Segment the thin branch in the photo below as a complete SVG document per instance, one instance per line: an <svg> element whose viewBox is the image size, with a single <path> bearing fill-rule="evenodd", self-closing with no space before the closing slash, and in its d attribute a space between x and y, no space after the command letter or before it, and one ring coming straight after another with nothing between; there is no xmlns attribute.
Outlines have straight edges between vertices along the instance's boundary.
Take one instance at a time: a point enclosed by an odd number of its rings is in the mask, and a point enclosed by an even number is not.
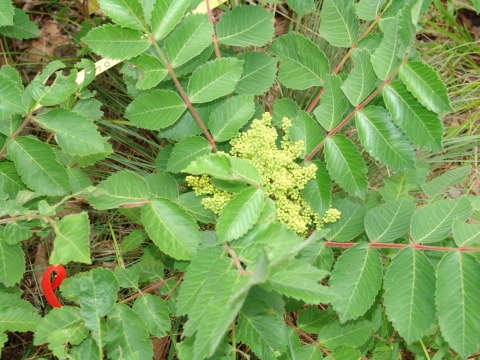
<svg viewBox="0 0 480 360"><path fill-rule="evenodd" d="M247 273L243 267L242 268L241 262L234 250L231 247L230 248L226 242L222 244L224 245L223 246L232 259L238 271L239 270L240 271L242 275L246 275L246 273Z"/></svg>
<svg viewBox="0 0 480 360"><path fill-rule="evenodd" d="M385 79L383 83L364 100L360 105L356 106L354 110L345 118L333 129L329 132L327 136L313 149L309 155L304 158L306 162L310 161L312 158L323 146L326 138L330 137L339 132L353 117L356 113L362 109L376 96L382 91L384 86L389 84L400 70L400 66L398 66L392 73L389 77Z"/></svg>
<svg viewBox="0 0 480 360"><path fill-rule="evenodd" d="M476 252L480 251L480 248L475 248L457 247L459 248L449 247L432 246L417 244L416 243L410 244L406 244L384 243L377 243L373 242L368 244L370 247L379 248L392 248L401 249L409 247L420 250L439 251L448 251L471 252ZM345 242L340 242L326 241L323 243L330 247L341 248L349 248L359 243Z"/></svg>
<svg viewBox="0 0 480 360"><path fill-rule="evenodd" d="M168 281L174 279L181 279L183 278L183 274L177 274L167 279L163 279L153 284L148 286L137 293L127 298L120 301L120 303L126 303L139 297L144 294L152 292L156 290L166 283Z"/></svg>
<svg viewBox="0 0 480 360"><path fill-rule="evenodd" d="M209 22L211 23L214 30L213 39L214 46L217 59L220 59L221 57L220 51L219 48L218 41L215 24L212 11L211 12L210 3L209 5L210 0L206 0L207 14L208 12Z"/></svg>
<svg viewBox="0 0 480 360"><path fill-rule="evenodd" d="M179 92L186 105L189 109L192 115L195 119L209 142L214 152L218 151L214 140L207 129L197 113L193 107L189 99L178 80L174 72L172 67L169 63L167 59L158 45L153 38L151 40L159 55L162 61L167 69Z"/></svg>

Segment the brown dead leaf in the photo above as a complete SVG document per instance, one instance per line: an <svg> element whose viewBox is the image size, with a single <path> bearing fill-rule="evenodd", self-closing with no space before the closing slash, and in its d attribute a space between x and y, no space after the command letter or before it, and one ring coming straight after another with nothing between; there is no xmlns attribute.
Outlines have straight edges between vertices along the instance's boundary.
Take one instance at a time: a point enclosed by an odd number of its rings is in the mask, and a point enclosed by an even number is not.
<svg viewBox="0 0 480 360"><path fill-rule="evenodd" d="M66 35L62 31L57 22L50 20L45 22L43 26L40 29L40 36L31 43L29 48L23 50L26 52L22 56L22 60L29 62L34 62L51 61L48 59L59 55L58 49L61 49L62 46L70 46L72 40Z"/></svg>
<svg viewBox="0 0 480 360"><path fill-rule="evenodd" d="M51 237L50 242L47 247L47 241L41 241L38 243L35 255L34 260L33 266L35 279L37 284L40 284L45 272L48 265L48 259L47 248L51 247L51 242L52 238Z"/></svg>
<svg viewBox="0 0 480 360"><path fill-rule="evenodd" d="M472 35L473 40L478 40L480 37L480 16L474 11L464 8L458 10L457 21L462 25L466 26Z"/></svg>
<svg viewBox="0 0 480 360"><path fill-rule="evenodd" d="M153 346L154 354L153 360L161 360L166 359L168 354L170 342L169 337L165 337L163 338L153 338L152 341Z"/></svg>

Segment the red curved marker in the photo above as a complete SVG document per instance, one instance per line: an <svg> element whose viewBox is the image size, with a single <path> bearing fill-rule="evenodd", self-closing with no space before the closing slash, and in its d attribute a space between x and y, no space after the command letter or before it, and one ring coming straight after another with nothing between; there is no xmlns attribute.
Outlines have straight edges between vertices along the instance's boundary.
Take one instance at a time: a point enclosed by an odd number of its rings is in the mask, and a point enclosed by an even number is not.
<svg viewBox="0 0 480 360"><path fill-rule="evenodd" d="M56 308L60 308L61 306L54 292L54 289L58 288L62 282L66 277L66 269L61 265L57 265L55 266L51 266L46 270L41 283L41 287L46 299L49 304ZM52 272L55 272L56 274L52 283L50 281L50 276Z"/></svg>

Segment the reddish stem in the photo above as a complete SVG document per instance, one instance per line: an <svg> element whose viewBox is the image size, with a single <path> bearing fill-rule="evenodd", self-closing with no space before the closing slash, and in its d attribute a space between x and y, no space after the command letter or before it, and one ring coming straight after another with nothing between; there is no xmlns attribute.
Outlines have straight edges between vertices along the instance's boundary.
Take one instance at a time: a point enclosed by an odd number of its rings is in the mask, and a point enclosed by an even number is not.
<svg viewBox="0 0 480 360"><path fill-rule="evenodd" d="M211 12L209 1L211 0L206 0L207 13L208 13L209 18L209 22L211 23L214 30L213 39L215 51L217 59L220 59L221 57L218 44L218 39L217 37L215 25L212 10Z"/></svg>
<svg viewBox="0 0 480 360"><path fill-rule="evenodd" d="M357 47L354 43L347 53L341 60L339 64L337 66L332 73L333 74L337 74L350 56L353 50ZM307 109L306 112L309 113L313 110L319 101L323 93L324 89L324 87L323 86L321 90L319 93L312 102Z"/></svg>
<svg viewBox="0 0 480 360"><path fill-rule="evenodd" d="M394 248L401 249L409 247L414 247L412 248L420 250L443 251L450 251L471 252L480 251L480 248L474 248L458 247L460 248L446 247L432 246L417 244L416 243L410 244L381 243L372 242L368 245L375 248ZM347 242L347 243L343 242L325 241L324 243L330 247L343 248L348 248L352 247L358 243Z"/></svg>
<svg viewBox="0 0 480 360"><path fill-rule="evenodd" d="M390 77L386 78L382 84L365 99L362 103L355 107L355 109L345 118L333 129L329 132L326 138L330 137L337 133L352 119L355 114L366 106L375 96L381 92L384 86L389 84L399 71L400 65L391 75ZM323 147L325 140L324 138L311 152L309 155L304 158L305 162L310 161L313 156Z"/></svg>
<svg viewBox="0 0 480 360"><path fill-rule="evenodd" d="M156 43L154 38L150 38L152 42L157 49L157 51L162 61L167 69L179 92L181 96L192 115L195 119L209 142L214 152L218 151L214 140L200 118L198 114L193 107L193 106L178 80L174 72L172 67L163 53Z"/></svg>

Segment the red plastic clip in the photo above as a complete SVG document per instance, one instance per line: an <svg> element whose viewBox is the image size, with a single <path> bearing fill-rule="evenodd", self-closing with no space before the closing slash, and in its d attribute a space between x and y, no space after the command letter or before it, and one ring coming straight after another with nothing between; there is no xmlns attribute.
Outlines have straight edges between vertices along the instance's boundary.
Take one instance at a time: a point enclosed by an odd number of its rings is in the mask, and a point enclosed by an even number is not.
<svg viewBox="0 0 480 360"><path fill-rule="evenodd" d="M61 305L56 296L54 290L60 286L62 282L66 277L66 269L61 265L57 265L55 266L51 266L46 270L41 283L41 287L46 299L49 304L56 308L60 308ZM50 277L52 272L55 272L56 274L53 282L50 282Z"/></svg>

